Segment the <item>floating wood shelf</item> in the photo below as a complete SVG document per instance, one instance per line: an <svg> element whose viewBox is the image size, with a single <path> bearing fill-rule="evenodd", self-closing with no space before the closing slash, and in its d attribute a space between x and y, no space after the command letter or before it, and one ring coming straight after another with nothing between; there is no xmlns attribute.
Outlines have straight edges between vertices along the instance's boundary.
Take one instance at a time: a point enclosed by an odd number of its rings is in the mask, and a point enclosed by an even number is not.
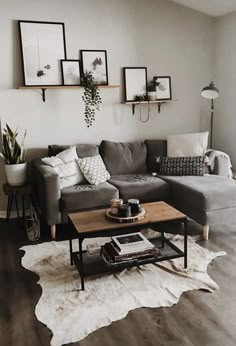
<svg viewBox="0 0 236 346"><path fill-rule="evenodd" d="M20 86L19 89L24 90L41 90L42 92L42 99L44 103L46 101L45 94L46 90L49 89L78 89L85 88L82 86L77 86L71 85L65 86L67 85L64 85L60 86ZM100 85L99 88L118 88L121 86L119 85Z"/></svg>
<svg viewBox="0 0 236 346"><path fill-rule="evenodd" d="M125 104L130 105L132 105L132 112L134 116L135 112L135 108L137 105L148 104L148 105L151 104L157 104L158 108L158 113L160 113L161 109L161 107L163 104L175 102L177 100L157 100L155 101L131 101L125 102Z"/></svg>

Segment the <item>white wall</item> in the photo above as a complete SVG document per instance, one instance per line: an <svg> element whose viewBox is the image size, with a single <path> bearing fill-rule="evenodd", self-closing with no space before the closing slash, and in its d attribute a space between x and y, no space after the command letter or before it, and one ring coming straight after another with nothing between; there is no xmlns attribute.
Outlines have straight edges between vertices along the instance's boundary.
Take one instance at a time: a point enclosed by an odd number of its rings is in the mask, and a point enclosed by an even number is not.
<svg viewBox="0 0 236 346"><path fill-rule="evenodd" d="M147 138L165 138L168 133L183 133L199 131L201 118L202 102L199 93L203 85L207 84L212 77L213 20L209 17L166 0L49 0L14 0L8 1L0 0L0 40L1 44L0 85L0 114L3 124L7 121L13 127L17 126L28 131L27 146L32 149L30 157L39 155L43 152L35 148L45 148L48 144L59 143L98 143L103 139L118 141L130 141ZM42 102L38 91L28 91L16 90L22 83L22 75L17 24L18 19L65 22L67 58L78 59L79 49L106 49L108 54L109 84L122 84L122 66L148 66L149 78L155 75L171 75L173 98L179 100L174 103L163 106L161 114L157 115L157 108L153 108L149 122L144 124L139 121L138 114L134 117L129 106L121 105L123 88L102 90L103 104L100 111L97 115L95 125L87 130L84 120L81 90L53 90L46 92L46 103ZM0 168L0 188L5 179L3 164ZM5 200L0 191L0 210L5 209Z"/></svg>
<svg viewBox="0 0 236 346"><path fill-rule="evenodd" d="M220 150L226 151L230 156L232 161L233 167L236 168L236 137L235 133L236 127L236 108L235 104L236 98L236 41L235 37L236 31L236 12L221 17L216 20L216 43L215 58L216 62L215 67L215 81L220 93L219 97L215 103L214 126L213 138L214 146Z"/></svg>

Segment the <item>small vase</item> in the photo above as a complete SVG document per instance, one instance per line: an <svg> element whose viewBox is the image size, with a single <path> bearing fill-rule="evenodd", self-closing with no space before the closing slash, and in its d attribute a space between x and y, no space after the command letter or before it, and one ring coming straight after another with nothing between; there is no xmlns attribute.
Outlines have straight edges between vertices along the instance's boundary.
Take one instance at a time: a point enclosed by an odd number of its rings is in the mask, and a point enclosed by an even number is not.
<svg viewBox="0 0 236 346"><path fill-rule="evenodd" d="M19 164L5 164L5 168L8 184L12 186L18 186L23 185L26 183L26 179L27 163L23 163Z"/></svg>
<svg viewBox="0 0 236 346"><path fill-rule="evenodd" d="M156 101L157 94L156 91L152 91L154 92L148 92L148 100L151 101Z"/></svg>

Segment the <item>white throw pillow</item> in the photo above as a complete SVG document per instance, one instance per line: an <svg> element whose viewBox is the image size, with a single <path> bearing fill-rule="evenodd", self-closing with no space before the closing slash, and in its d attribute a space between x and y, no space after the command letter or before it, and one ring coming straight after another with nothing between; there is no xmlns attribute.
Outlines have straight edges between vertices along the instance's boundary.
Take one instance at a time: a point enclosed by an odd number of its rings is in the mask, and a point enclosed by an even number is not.
<svg viewBox="0 0 236 346"><path fill-rule="evenodd" d="M171 135L167 136L167 156L170 157L187 157L204 156L207 148L208 142L208 138L209 132L201 132L203 133L198 133L178 135Z"/></svg>
<svg viewBox="0 0 236 346"><path fill-rule="evenodd" d="M108 171L107 171L103 161L100 155L96 155L96 156L81 158L78 159L78 163L81 170L88 182L93 185L97 185L106 181L111 177Z"/></svg>
<svg viewBox="0 0 236 346"><path fill-rule="evenodd" d="M42 161L46 164L52 167L59 176L60 188L61 189L67 187L73 186L73 185L85 183L85 179L78 165L78 157L76 151L76 147L72 147L68 149L63 151L57 155L55 156L50 157L42 158Z"/></svg>

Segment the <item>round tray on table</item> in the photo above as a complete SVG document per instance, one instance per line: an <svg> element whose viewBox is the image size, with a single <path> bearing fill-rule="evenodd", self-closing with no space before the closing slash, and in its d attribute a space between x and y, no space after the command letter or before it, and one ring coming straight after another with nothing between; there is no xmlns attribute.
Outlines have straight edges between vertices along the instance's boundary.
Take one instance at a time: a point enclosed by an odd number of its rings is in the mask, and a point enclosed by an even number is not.
<svg viewBox="0 0 236 346"><path fill-rule="evenodd" d="M108 209L105 214L107 219L111 221L113 221L119 223L130 223L140 221L145 218L146 212L147 211L143 208L141 208L140 212L137 214L130 217L120 217L111 213L111 209Z"/></svg>

